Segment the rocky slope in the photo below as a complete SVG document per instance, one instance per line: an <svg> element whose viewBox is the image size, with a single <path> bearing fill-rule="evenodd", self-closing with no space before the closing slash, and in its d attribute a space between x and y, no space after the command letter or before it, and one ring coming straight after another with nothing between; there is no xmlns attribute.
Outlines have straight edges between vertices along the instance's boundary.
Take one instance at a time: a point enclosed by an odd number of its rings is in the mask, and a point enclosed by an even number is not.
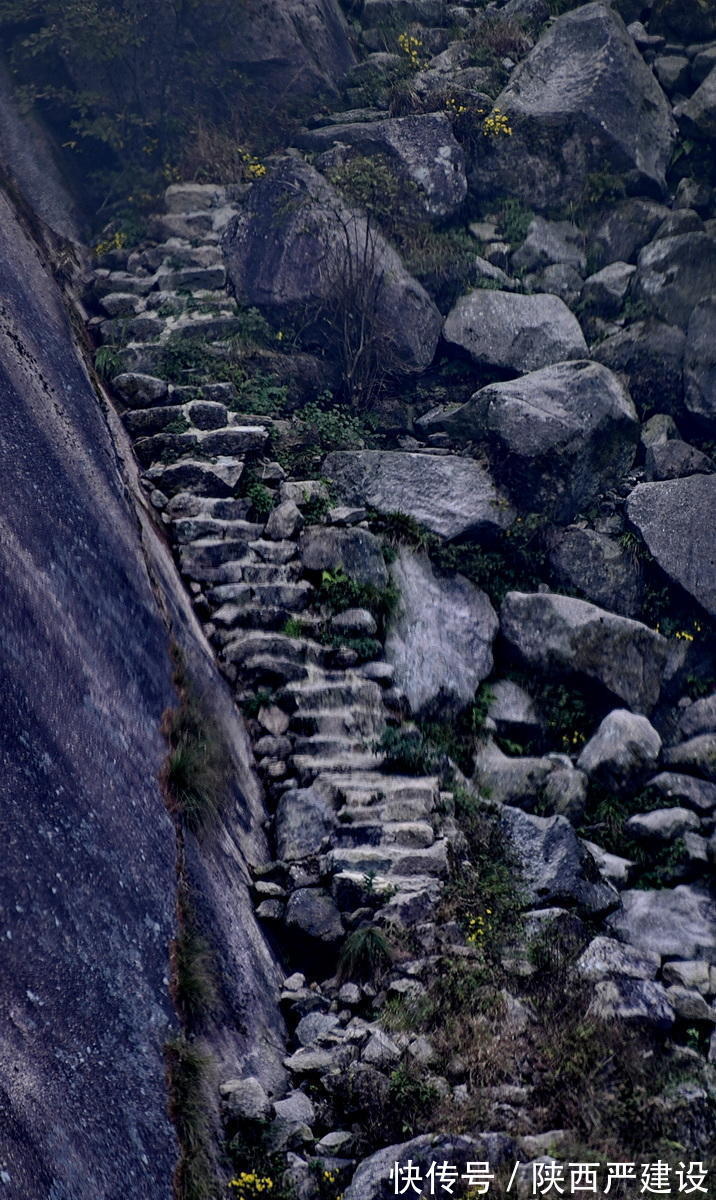
<svg viewBox="0 0 716 1200"><path fill-rule="evenodd" d="M174 184L134 246L110 236L85 281L89 333L137 462L143 551L174 632L238 755L241 816L181 808L201 788L186 774L155 834L180 861L179 916L194 941L189 975L180 949L175 991L187 1050L213 1049L200 1109L223 1120L223 1146L205 1128L198 1155L186 1103L173 1105L183 1151L180 1195L372 1200L393 1195L392 1164L490 1161L496 1194L533 1195L539 1165L576 1161L713 1162L716 953L715 851L716 641L714 637L714 316L716 211L712 154L716 23L703 2L442 4L441 0L368 0L350 9L351 31L328 6L296 6L333 44L323 63L330 97L265 164L252 156L240 179ZM279 1071L274 967L247 911L241 854L251 863L254 913L285 972L279 1003L290 1031ZM159 545L165 536L195 610L190 619ZM152 900L169 930L168 881L154 874ZM117 685L128 714L166 708ZM263 791L251 784L242 712ZM111 588L110 626L122 589ZM99 645L118 637L97 625Z"/></svg>

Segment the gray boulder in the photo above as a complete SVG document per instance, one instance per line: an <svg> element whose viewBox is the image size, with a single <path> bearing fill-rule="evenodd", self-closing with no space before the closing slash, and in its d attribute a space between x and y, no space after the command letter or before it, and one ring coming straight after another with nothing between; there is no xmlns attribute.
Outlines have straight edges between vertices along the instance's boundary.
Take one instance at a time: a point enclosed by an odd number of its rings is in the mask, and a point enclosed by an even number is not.
<svg viewBox="0 0 716 1200"><path fill-rule="evenodd" d="M223 1104L232 1116L249 1121L258 1121L266 1119L271 1110L271 1103L267 1094L259 1079L253 1076L229 1080L222 1084L219 1089Z"/></svg>
<svg viewBox="0 0 716 1200"><path fill-rule="evenodd" d="M341 569L355 581L380 588L385 587L388 581L388 573L379 539L366 530L353 528L338 528L323 526L310 526L302 532L300 540L300 554L305 570L317 572Z"/></svg>
<svg viewBox="0 0 716 1200"><path fill-rule="evenodd" d="M499 679L489 685L490 698L489 707L489 717L496 727L498 732L507 735L515 735L532 736L539 732L541 724L535 703L529 693L511 679Z"/></svg>
<svg viewBox="0 0 716 1200"><path fill-rule="evenodd" d="M408 372L422 370L432 362L443 319L425 290L408 274L398 254L361 215L350 210L317 170L296 157L286 157L263 179L254 184L244 208L227 226L222 246L231 285L240 303L259 307L277 322L297 315L315 325L315 336L339 340L338 316L342 308L367 304L371 313L370 337L383 364Z"/></svg>
<svg viewBox="0 0 716 1200"><path fill-rule="evenodd" d="M624 827L627 834L641 841L649 843L670 843L688 832L697 832L700 827L700 819L688 809L676 807L659 809L649 812L635 814L627 820Z"/></svg>
<svg viewBox="0 0 716 1200"><path fill-rule="evenodd" d="M401 512L411 517L432 532L447 539L472 538L503 532L514 521L514 514L484 467L471 459L454 456L440 456L392 451L337 451L329 454L324 461L323 472L346 501L369 506L383 513Z"/></svg>
<svg viewBox="0 0 716 1200"><path fill-rule="evenodd" d="M555 594L510 592L505 596L501 612L501 632L507 643L527 665L545 672L569 673L594 681L638 712L648 713L657 702L670 659L670 647L667 639L640 623L605 611L587 602Z"/></svg>
<svg viewBox="0 0 716 1200"><path fill-rule="evenodd" d="M716 732L716 692L695 701L682 710L679 715L679 729L684 738L690 738L703 733Z"/></svg>
<svg viewBox="0 0 716 1200"><path fill-rule="evenodd" d="M656 404L663 411L678 415L683 409L683 370L685 343L685 335L682 329L657 319L652 318L645 321L639 321L610 336L592 348L591 353L594 359L624 376L635 404L641 409L651 410Z"/></svg>
<svg viewBox="0 0 716 1200"><path fill-rule="evenodd" d="M501 1133L478 1134L474 1137L441 1133L428 1133L401 1144L389 1146L376 1152L360 1163L349 1186L343 1194L343 1200L388 1200L396 1194L390 1173L396 1162L405 1167L409 1162L416 1166L422 1179L432 1163L438 1165L447 1162L461 1173L465 1171L468 1162L489 1162L491 1171L512 1159L516 1150L515 1142L508 1135Z"/></svg>
<svg viewBox="0 0 716 1200"><path fill-rule="evenodd" d="M287 928L295 934L322 944L333 945L343 936L343 926L339 911L330 895L318 888L299 888L290 895L286 910L285 921Z"/></svg>
<svg viewBox="0 0 716 1200"><path fill-rule="evenodd" d="M705 233L691 232L662 238L647 245L639 255L637 274L633 282L633 295L647 305L649 309L664 321L686 329L695 306L713 293L716 274L716 240Z"/></svg>
<svg viewBox="0 0 716 1200"><path fill-rule="evenodd" d="M583 748L578 760L578 766L592 778L602 783L623 786L633 783L645 771L653 769L657 762L661 749L661 737L645 717L622 709L611 711L602 721L596 732Z"/></svg>
<svg viewBox="0 0 716 1200"><path fill-rule="evenodd" d="M676 806L684 806L702 814L707 815L716 809L716 784L707 782L679 772L670 771L661 773L649 781L646 790L647 796L653 796L659 800L667 799Z"/></svg>
<svg viewBox="0 0 716 1200"><path fill-rule="evenodd" d="M561 264L567 265L580 272L584 270L586 262L584 234L573 223L565 221L555 222L537 216L531 222L525 240L512 256L512 266L514 270L524 272L533 272L542 270L550 265Z"/></svg>
<svg viewBox="0 0 716 1200"><path fill-rule="evenodd" d="M657 442L647 448L645 455L645 479L650 482L677 479L696 474L713 474L716 470L716 464L709 456L679 438L672 438Z"/></svg>
<svg viewBox="0 0 716 1200"><path fill-rule="evenodd" d="M594 997L588 1010L590 1014L610 1023L614 1018L634 1025L651 1027L661 1033L668 1033L674 1023L675 1015L662 985L650 980L619 977L598 982L595 987Z"/></svg>
<svg viewBox="0 0 716 1200"><path fill-rule="evenodd" d="M443 334L446 341L467 351L477 364L518 372L531 371L562 360L587 356L587 346L579 323L561 299L551 294L524 295L485 289L478 289L460 298L446 319Z"/></svg>
<svg viewBox="0 0 716 1200"><path fill-rule="evenodd" d="M685 395L684 400L687 411L712 428L716 426L716 296L712 295L697 305L692 312L687 329L684 368Z"/></svg>
<svg viewBox="0 0 716 1200"><path fill-rule="evenodd" d="M300 146L311 151L323 151L337 143L349 147L357 154L368 157L379 154L385 157L394 169L396 176L408 184L407 201L413 201L420 215L439 220L452 216L461 206L467 193L463 151L453 134L451 121L445 113L436 112L424 115L413 115L385 120L328 126L303 133L297 141Z"/></svg>
<svg viewBox="0 0 716 1200"><path fill-rule="evenodd" d="M402 548L391 568L391 577L400 594L398 609L390 622L385 644L385 658L395 667L395 680L405 693L414 713L457 711L472 701L478 686L490 673L493 666L492 643L498 628L498 619L488 597L472 583L460 575L442 576L436 574L428 557Z"/></svg>
<svg viewBox="0 0 716 1200"><path fill-rule="evenodd" d="M509 83L494 104L508 116L514 135L486 140L476 153L473 184L479 191L517 195L532 207L542 210L557 202L580 201L590 172L615 171L641 193L661 194L665 189L665 174L671 155L675 126L667 99L636 48L620 16L604 3L590 3L567 13L549 26L527 58L514 71Z"/></svg>
<svg viewBox="0 0 716 1200"><path fill-rule="evenodd" d="M519 860L527 903L546 907L551 905L573 907L586 916L604 914L618 905L619 893L602 878L595 860L577 836L568 820L560 816L543 818L506 806L500 811L500 821L506 838Z"/></svg>
<svg viewBox="0 0 716 1200"><path fill-rule="evenodd" d="M542 810L576 820L580 818L584 809L587 791L587 780L584 774L561 761L561 756L512 756L504 754L494 742L488 740L479 747L475 760L474 783L489 795L494 802L517 807L529 813L539 806Z"/></svg>
<svg viewBox="0 0 716 1200"><path fill-rule="evenodd" d="M629 519L639 531L656 561L668 576L688 592L710 615L716 615L716 522L712 519L716 500L716 476L697 474L690 477L638 485L627 498L627 512Z"/></svg>
<svg viewBox="0 0 716 1200"><path fill-rule="evenodd" d="M674 767L688 773L693 773L701 776L709 782L716 783L716 733L709 733L696 736L681 744L670 748L664 754L664 761L667 766Z"/></svg>
<svg viewBox="0 0 716 1200"><path fill-rule="evenodd" d="M278 858L285 861L298 860L318 853L322 842L332 831L337 823L333 809L323 796L309 787L302 789L290 789L283 793L279 800L275 816L275 832Z"/></svg>
<svg viewBox="0 0 716 1200"><path fill-rule="evenodd" d="M654 890L629 890L621 893L621 908L608 918L608 924L615 937L645 952L658 954L663 958L688 959L702 959L716 964L716 903L706 890L698 886L682 884L672 889Z"/></svg>
<svg viewBox="0 0 716 1200"><path fill-rule="evenodd" d="M677 107L677 116L687 131L699 137L709 139L716 136L716 67L714 67L693 95L684 103Z"/></svg>
<svg viewBox="0 0 716 1200"><path fill-rule="evenodd" d="M594 604L625 616L634 616L639 610L643 588L642 572L637 558L626 551L613 539L587 528L571 526L554 532L549 541L549 563L555 581L560 588L577 591Z"/></svg>
<svg viewBox="0 0 716 1200"><path fill-rule="evenodd" d="M652 952L643 952L608 937L598 936L593 939L577 961L576 970L583 978L594 981L616 977L623 977L635 979L653 979L660 967L660 956Z"/></svg>
<svg viewBox="0 0 716 1200"><path fill-rule="evenodd" d="M628 394L616 376L599 364L582 360L559 363L514 380L488 385L442 422L453 436L488 439L488 448L496 471L517 505L529 511L543 511L557 521L569 521L602 490L616 483L634 460L639 432L637 416Z"/></svg>
<svg viewBox="0 0 716 1200"><path fill-rule="evenodd" d="M221 45L226 62L250 81L258 81L270 93L283 94L289 91L300 94L336 93L342 78L355 61L348 26L338 0L243 0L241 5L232 7L229 19L223 21ZM206 20L210 22L213 16L206 14Z"/></svg>
<svg viewBox="0 0 716 1200"><path fill-rule="evenodd" d="M600 219L592 237L591 252L600 267L616 262L635 263L638 253L655 235L657 230L670 210L664 205L655 201L641 198L630 198L611 205Z"/></svg>
<svg viewBox="0 0 716 1200"><path fill-rule="evenodd" d="M613 262L586 279L580 295L583 311L605 318L616 317L623 308L636 267L624 262Z"/></svg>

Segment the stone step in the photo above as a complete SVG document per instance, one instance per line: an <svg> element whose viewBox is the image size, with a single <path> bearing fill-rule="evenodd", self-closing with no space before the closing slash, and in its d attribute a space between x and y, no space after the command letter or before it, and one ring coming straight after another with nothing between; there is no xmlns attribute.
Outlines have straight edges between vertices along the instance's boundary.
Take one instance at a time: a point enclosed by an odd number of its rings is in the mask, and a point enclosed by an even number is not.
<svg viewBox="0 0 716 1200"><path fill-rule="evenodd" d="M215 613L211 619L218 623L216 643L223 646L234 640L238 629L272 631L279 632L283 630L287 622L297 612L296 608L286 605L273 605L261 602L252 602L241 605L224 605L217 611L221 614L219 622Z"/></svg>
<svg viewBox="0 0 716 1200"><path fill-rule="evenodd" d="M196 579L214 580L223 582L216 573L218 568L224 567L239 560L242 568L248 549L248 539L232 538L213 538L201 539L179 548L179 559L182 572Z"/></svg>
<svg viewBox="0 0 716 1200"><path fill-rule="evenodd" d="M333 831L332 840L334 847L338 849L355 848L370 846L376 847L397 846L414 849L429 849L435 842L435 835L432 827L427 821L400 821L384 822L378 820L371 822L341 824Z"/></svg>
<svg viewBox="0 0 716 1200"><path fill-rule="evenodd" d="M296 561L283 565L268 563L256 563L247 565L243 576L245 583L260 584L272 584L294 582L300 577L300 563Z"/></svg>
<svg viewBox="0 0 716 1200"><path fill-rule="evenodd" d="M294 582L259 584L244 583L231 585L234 590L233 598L224 602L214 615L214 619L223 624L232 624L229 610L234 609L240 611L252 605L265 605L269 607L281 607L292 612L298 612L305 608L310 602L314 590L310 584L304 581Z"/></svg>
<svg viewBox="0 0 716 1200"><path fill-rule="evenodd" d="M214 429L206 431L194 430L182 433L160 433L137 439L133 445L139 463L145 468L161 460L169 453L177 457L198 454L206 457L225 456L239 458L260 452L269 436L264 426L228 426L221 429Z"/></svg>
<svg viewBox="0 0 716 1200"><path fill-rule="evenodd" d="M330 736L320 734L311 736L295 737L293 751L294 755L304 756L308 755L319 756L337 757L358 752L365 751L365 738L342 735Z"/></svg>
<svg viewBox="0 0 716 1200"><path fill-rule="evenodd" d="M186 544L213 539L234 539L241 538L247 548L250 541L256 538L257 531L262 531L263 527L242 518L229 520L206 516L180 518L172 522L172 530L177 543Z"/></svg>
<svg viewBox="0 0 716 1200"><path fill-rule="evenodd" d="M429 817L435 811L432 798L390 800L381 802L376 798L373 803L344 805L339 811L339 821L349 823L360 823L370 821L385 823L406 821L410 822Z"/></svg>
<svg viewBox="0 0 716 1200"><path fill-rule="evenodd" d="M381 692L378 685L345 672L335 672L331 677L325 672L322 678L312 679L305 683L295 685L285 689L285 699L292 707L293 711L308 711L336 709L343 709L354 706L375 707L378 712L382 711Z"/></svg>
<svg viewBox="0 0 716 1200"><path fill-rule="evenodd" d="M346 804L352 806L399 801L407 803L424 801L434 807L439 798L439 779L432 777L403 776L376 772L363 774L355 780L347 780L341 775L332 776L329 772L321 780L322 785L333 790L335 795L343 798Z"/></svg>
<svg viewBox="0 0 716 1200"><path fill-rule="evenodd" d="M182 518L197 517L214 518L220 520L246 520L249 505L247 499L237 498L221 498L203 495L198 495L189 491L182 491L175 494L167 506L166 512L173 522L177 521Z"/></svg>
<svg viewBox="0 0 716 1200"><path fill-rule="evenodd" d="M290 682L297 682L308 678L310 668L306 665L272 655L260 654L253 654L246 657L238 668L242 689L249 687L254 689L267 688L275 689L280 688ZM222 657L226 654L226 645L221 652Z"/></svg>
<svg viewBox="0 0 716 1200"><path fill-rule="evenodd" d="M441 886L438 878L432 875L409 874L402 876L398 874L387 875L380 873L368 872L372 882L371 886L374 893L378 894L385 892L390 896L397 894L412 895L423 892L429 892L437 900ZM366 873L346 869L335 874L333 878L333 890L340 896L342 890L365 891Z"/></svg>
<svg viewBox="0 0 716 1200"><path fill-rule="evenodd" d="M290 727L293 732L306 736L317 734L328 736L351 734L374 738L382 729L385 723L382 712L377 711L370 706L356 706L333 709L302 709L292 715Z"/></svg>
<svg viewBox="0 0 716 1200"><path fill-rule="evenodd" d="M251 549L262 560L268 563L282 565L298 558L298 549L296 544L292 541L274 541L258 539L251 543Z"/></svg>
<svg viewBox="0 0 716 1200"><path fill-rule="evenodd" d="M261 655L304 665L315 667L321 664L325 655L325 648L319 644L308 639L298 639L290 638L282 634L257 630L243 634L227 645L224 649L222 658L240 665L252 656Z"/></svg>
<svg viewBox="0 0 716 1200"><path fill-rule="evenodd" d="M357 752L344 755L335 756L327 755L293 755L291 761L298 777L303 781L309 782L322 772L343 773L355 773L374 770L383 760L374 754L367 752Z"/></svg>
<svg viewBox="0 0 716 1200"><path fill-rule="evenodd" d="M428 848L414 848L397 845L387 845L340 848L330 850L329 861L332 870L336 873L346 871L365 875L406 876L421 875L442 878L448 873L447 841L439 839Z"/></svg>

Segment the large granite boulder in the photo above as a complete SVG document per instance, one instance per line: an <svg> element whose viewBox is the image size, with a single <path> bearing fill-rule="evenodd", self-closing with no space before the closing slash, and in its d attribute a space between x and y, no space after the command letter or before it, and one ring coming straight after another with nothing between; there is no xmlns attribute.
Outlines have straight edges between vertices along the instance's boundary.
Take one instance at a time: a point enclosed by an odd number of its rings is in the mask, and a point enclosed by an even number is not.
<svg viewBox="0 0 716 1200"><path fill-rule="evenodd" d="M687 330L684 369L684 402L687 411L711 428L716 427L716 294L696 305L691 315ZM716 278L713 285L716 291Z"/></svg>
<svg viewBox="0 0 716 1200"><path fill-rule="evenodd" d="M633 294L665 322L676 324L685 330L696 306L713 293L716 276L716 240L705 233L696 231L658 239L645 247L639 255L637 273L632 284Z"/></svg>
<svg viewBox="0 0 716 1200"><path fill-rule="evenodd" d="M501 632L507 643L528 666L542 671L572 674L596 682L637 712L648 713L657 702L671 657L668 640L639 622L607 612L587 602L555 594L510 592L505 597L501 612Z"/></svg>
<svg viewBox="0 0 716 1200"><path fill-rule="evenodd" d="M336 823L335 813L326 798L310 787L301 789L291 788L283 793L278 804L275 817L276 850L279 859L286 861L296 860L318 854L324 839L331 833Z"/></svg>
<svg viewBox="0 0 716 1200"><path fill-rule="evenodd" d="M667 575L692 595L709 614L716 615L716 524L714 517L716 502L716 476L699 474L684 478L637 485L626 501L628 518L641 534L651 553Z"/></svg>
<svg viewBox="0 0 716 1200"><path fill-rule="evenodd" d="M397 610L390 622L385 645L385 657L395 668L395 680L405 693L414 712L439 712L443 714L460 709L472 701L478 686L490 673L493 665L492 643L498 629L498 619L488 597L472 583L460 575L450 576L437 575L427 557L403 547L391 567L391 577L400 597Z"/></svg>
<svg viewBox="0 0 716 1200"><path fill-rule="evenodd" d="M477 289L459 299L447 317L443 331L445 340L466 350L475 362L481 365L517 372L531 371L559 361L587 356L587 347L580 325L562 299L552 294L524 295L495 290Z"/></svg>
<svg viewBox="0 0 716 1200"><path fill-rule="evenodd" d="M244 209L228 225L222 244L230 283L239 302L259 308L278 323L296 317L319 338L335 344L338 353L345 344L341 314L357 307L368 312L368 327L363 336L370 337L374 355L383 367L409 372L423 370L433 359L443 319L425 290L408 274L398 254L363 216L348 209L335 191L313 167L294 156L281 159L273 172L253 185Z"/></svg>
<svg viewBox="0 0 716 1200"><path fill-rule="evenodd" d="M608 713L583 749L578 760L578 766L591 778L603 784L615 787L631 785L646 771L655 768L661 749L661 738L645 716L618 709Z"/></svg>
<svg viewBox="0 0 716 1200"><path fill-rule="evenodd" d="M405 1142L378 1150L359 1164L349 1186L343 1194L343 1200L388 1200L396 1195L396 1184L390 1175L397 1162L405 1172L410 1163L418 1172L421 1180L432 1165L439 1166L444 1163L456 1168L458 1173L466 1171L468 1163L490 1163L490 1171L513 1159L517 1144L508 1135L501 1133L487 1133L471 1136L440 1133L427 1133ZM398 1187L404 1186L400 1176Z"/></svg>
<svg viewBox="0 0 716 1200"><path fill-rule="evenodd" d="M355 62L348 25L338 0L243 0L240 5L232 7L230 21L224 23L221 42L225 59L247 79L267 89L302 94L337 92L342 78ZM201 3L197 16L201 22Z"/></svg>
<svg viewBox="0 0 716 1200"><path fill-rule="evenodd" d="M703 959L716 964L716 904L707 890L695 885L680 885L673 889L653 890L628 890L621 893L621 908L609 918L608 924L614 936L644 952L658 954L663 958L688 959Z"/></svg>
<svg viewBox="0 0 716 1200"><path fill-rule="evenodd" d="M367 530L361 529L325 527L320 525L309 527L302 532L300 540L300 554L305 569L314 572L341 569L357 582L380 588L385 587L388 581L388 574L379 540Z"/></svg>
<svg viewBox="0 0 716 1200"><path fill-rule="evenodd" d="M592 256L597 266L601 267L616 262L635 263L639 251L651 240L670 211L665 205L645 198L628 198L613 205L601 216L592 237L590 248Z"/></svg>
<svg viewBox="0 0 716 1200"><path fill-rule="evenodd" d="M465 404L442 422L445 428L456 436L486 438L495 470L517 505L532 511L543 511L559 521L569 521L602 490L615 484L634 461L639 428L636 413L626 389L614 374L600 364L580 360L555 364L508 382L492 384L480 390Z"/></svg>
<svg viewBox="0 0 716 1200"><path fill-rule="evenodd" d="M677 112L680 120L687 131L701 138L710 139L716 136L716 66L707 76L693 95L683 104L678 107Z"/></svg>
<svg viewBox="0 0 716 1200"><path fill-rule="evenodd" d="M478 191L516 195L532 207L543 210L554 204L581 200L589 173L608 171L619 173L630 187L643 193L660 195L665 189L665 172L670 160L675 128L668 101L616 12L604 3L590 3L563 15L547 29L525 60L518 67L494 104L509 118L513 136L484 138L476 150L472 183Z"/></svg>
<svg viewBox="0 0 716 1200"><path fill-rule="evenodd" d="M300 146L312 151L326 150L336 144L349 147L355 154L368 157L378 154L387 159L398 178L408 185L405 199L414 200L417 212L432 219L442 220L455 214L465 199L467 191L463 151L453 134L451 121L446 114L435 112L377 121L332 125L305 132L299 139Z"/></svg>
<svg viewBox="0 0 716 1200"><path fill-rule="evenodd" d="M392 451L338 451L330 453L324 461L323 474L334 483L337 491L346 502L372 507L382 513L400 512L413 518L432 532L449 540L460 538L478 539L482 536L503 532L514 521L514 514L484 467L469 458Z"/></svg>
<svg viewBox="0 0 716 1200"><path fill-rule="evenodd" d="M604 534L575 525L555 530L549 541L549 563L554 580L561 590L578 592L584 598L599 606L625 616L634 616L639 610L643 589L642 573L638 559L623 548L618 542Z"/></svg>
<svg viewBox="0 0 716 1200"><path fill-rule="evenodd" d="M619 898L617 891L603 879L594 859L565 817L541 817L505 805L500 812L500 821L507 842L519 860L526 903L543 906L574 907L582 914L592 916L605 913L617 906Z"/></svg>
<svg viewBox="0 0 716 1200"><path fill-rule="evenodd" d="M683 411L683 397L684 391L683 374L685 343L685 335L682 329L655 318L636 322L613 334L592 348L593 359L624 376L634 403L643 411L655 409L676 415Z"/></svg>

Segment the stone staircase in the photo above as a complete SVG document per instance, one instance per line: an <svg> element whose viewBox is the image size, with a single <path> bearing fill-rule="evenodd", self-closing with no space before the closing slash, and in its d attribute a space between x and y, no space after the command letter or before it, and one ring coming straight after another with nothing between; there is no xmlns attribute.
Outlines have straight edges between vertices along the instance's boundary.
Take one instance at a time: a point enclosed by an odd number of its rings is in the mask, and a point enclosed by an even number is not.
<svg viewBox="0 0 716 1200"><path fill-rule="evenodd" d="M300 555L301 507L317 486L314 481L292 482L270 457L270 423L238 413L234 386L192 378L184 386L162 380L161 365L169 338L199 339L208 352L220 355L227 339L241 328L235 306L224 291L225 277L217 242L233 211L229 190L206 184L170 187L167 194L169 212L153 220L160 242L132 253L115 268L95 271L91 299L104 313L91 321L104 345L123 338L118 353L124 368L113 384L150 499L166 529L196 609L239 703L256 714L249 722L259 771L272 807L298 789L311 789L333 815L333 827L307 858L320 864L311 881L328 891L349 928L353 911L370 902L388 919L423 919L436 899L448 867L448 841L441 827L450 800L435 778L405 777L387 772L376 744L385 728L404 711L403 695L393 686L391 666L380 660L360 664L356 652L339 652L319 639L325 620L312 579L306 577ZM240 495L241 481L248 469L275 491L275 508L266 522L253 520L250 500ZM284 904L267 903L257 887L260 915L279 920ZM285 627L290 618L301 620L301 636L290 636ZM288 893L291 871L300 878L295 862L280 874Z"/></svg>

